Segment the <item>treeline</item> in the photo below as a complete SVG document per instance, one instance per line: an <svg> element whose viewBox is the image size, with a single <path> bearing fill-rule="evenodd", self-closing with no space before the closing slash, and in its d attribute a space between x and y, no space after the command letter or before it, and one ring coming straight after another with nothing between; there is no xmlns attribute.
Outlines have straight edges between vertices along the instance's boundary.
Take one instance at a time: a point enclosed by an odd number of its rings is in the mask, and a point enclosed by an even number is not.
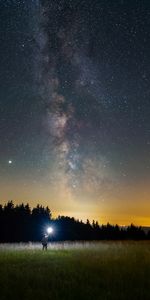
<svg viewBox="0 0 150 300"><path fill-rule="evenodd" d="M86 223L69 217L60 216L56 219L52 219L52 215L50 210L47 206L46 208L40 205L38 205L32 209L30 208L29 204L13 205L15 204L11 201L4 205L5 206L0 205L0 242L20 242L37 241L41 241L42 237L46 232L47 226L52 226L54 230L51 239L56 241L63 240L107 240L105 239L114 240L119 240L134 239L139 240L146 239L150 239L150 231L146 234L141 227L137 227L133 225L131 225L125 228L122 228L117 225L113 226L109 224L100 226L97 221L93 221L91 225L88 219Z"/></svg>

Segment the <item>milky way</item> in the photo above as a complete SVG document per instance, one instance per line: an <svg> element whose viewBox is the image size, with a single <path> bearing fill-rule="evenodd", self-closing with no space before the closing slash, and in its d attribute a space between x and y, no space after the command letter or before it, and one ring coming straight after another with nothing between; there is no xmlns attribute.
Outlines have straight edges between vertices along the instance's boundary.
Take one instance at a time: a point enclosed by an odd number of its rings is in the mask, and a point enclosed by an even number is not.
<svg viewBox="0 0 150 300"><path fill-rule="evenodd" d="M149 83L150 77L150 5L148 1L98 0L88 1L58 0L44 1L40 0L24 1L6 0L0 2L0 27L1 33L0 54L1 60L0 77L1 81L0 92L0 181L1 193L0 198L2 202L12 199L17 202L21 201L28 201L32 204L39 202L50 206L55 214L60 213L72 215L81 218L97 218L105 222L150 224L148 213L150 206L149 197L150 161L149 155L150 149L150 87ZM12 160L12 164L7 163Z"/></svg>
<svg viewBox="0 0 150 300"><path fill-rule="evenodd" d="M89 52L90 41L88 29L90 20L86 20L89 13L85 4L83 8L72 2L67 4L62 1L51 1L51 3L41 3L39 29L36 36L37 45L39 50L38 55L38 61L40 61L39 76L39 91L46 106L47 113L46 118L46 125L49 131L50 138L52 138L53 150L57 156L57 160L60 170L64 169L65 174L62 176L67 176L68 186L74 190L79 189L87 190L85 182L90 181L86 184L92 186L96 190L102 189L101 183L107 181L110 183L111 179L107 179L107 172L103 169L108 167L103 155L99 154L100 163L95 164L95 158L93 158L93 153L96 149L97 145L97 141L103 133L97 127L97 123L101 124L101 116L109 104L108 99L104 96L104 92L101 84L99 78L100 73Z"/></svg>

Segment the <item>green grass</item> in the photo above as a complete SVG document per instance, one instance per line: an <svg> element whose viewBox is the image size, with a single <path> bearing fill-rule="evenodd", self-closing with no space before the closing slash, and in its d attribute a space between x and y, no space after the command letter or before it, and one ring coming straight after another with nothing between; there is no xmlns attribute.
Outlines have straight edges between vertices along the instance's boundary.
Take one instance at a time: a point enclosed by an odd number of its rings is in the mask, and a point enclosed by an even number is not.
<svg viewBox="0 0 150 300"><path fill-rule="evenodd" d="M68 300L80 299L93 300L91 299L114 300L150 300L150 242L99 242L87 247L68 247L60 249L54 249L43 252L40 250L0 250L0 300L8 299L23 300L37 299Z"/></svg>

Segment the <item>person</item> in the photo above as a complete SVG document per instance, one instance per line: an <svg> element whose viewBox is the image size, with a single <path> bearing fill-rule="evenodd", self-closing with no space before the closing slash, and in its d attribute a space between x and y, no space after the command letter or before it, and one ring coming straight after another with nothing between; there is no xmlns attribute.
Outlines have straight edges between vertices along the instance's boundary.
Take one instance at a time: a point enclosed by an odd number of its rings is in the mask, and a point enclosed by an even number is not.
<svg viewBox="0 0 150 300"><path fill-rule="evenodd" d="M42 244L43 248L41 249L46 250L47 250L48 239L48 235L44 235L44 237L42 239Z"/></svg>

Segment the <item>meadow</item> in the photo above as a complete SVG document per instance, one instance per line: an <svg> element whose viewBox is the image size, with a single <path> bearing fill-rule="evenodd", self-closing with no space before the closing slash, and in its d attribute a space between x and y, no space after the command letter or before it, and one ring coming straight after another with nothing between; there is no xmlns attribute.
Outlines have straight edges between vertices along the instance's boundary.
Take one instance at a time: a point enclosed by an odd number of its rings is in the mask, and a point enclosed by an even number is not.
<svg viewBox="0 0 150 300"><path fill-rule="evenodd" d="M94 299L109 300L150 300L150 242L146 241L140 242L112 242L58 243L50 244L47 251L42 251L40 244L0 245L0 300L12 299L27 300L33 299L71 300L83 299L90 300Z"/></svg>

